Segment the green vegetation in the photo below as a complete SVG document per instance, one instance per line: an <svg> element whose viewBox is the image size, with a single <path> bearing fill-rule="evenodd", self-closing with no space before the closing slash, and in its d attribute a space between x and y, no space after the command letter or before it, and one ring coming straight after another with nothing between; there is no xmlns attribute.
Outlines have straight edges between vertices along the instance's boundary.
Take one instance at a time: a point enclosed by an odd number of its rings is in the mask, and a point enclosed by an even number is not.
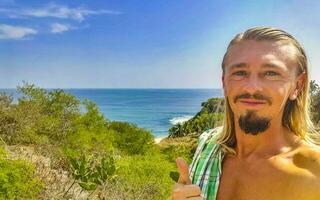
<svg viewBox="0 0 320 200"><path fill-rule="evenodd" d="M108 181L113 181L117 176L115 175L116 169L115 162L113 157L105 157L101 158L101 160L97 162L97 159L93 159L92 157L88 158L83 155L78 159L70 158L71 167L72 175L74 179L73 183L71 185L67 190L64 195L65 196L69 191L75 183L78 183L82 190L94 191L100 185ZM89 196L93 193L92 192Z"/></svg>
<svg viewBox="0 0 320 200"><path fill-rule="evenodd" d="M154 152L149 152L142 156L137 155L129 156L124 157L119 163L119 176L121 180L126 180L123 185L124 189L128 191L133 191L128 195L129 199L147 199L162 200L168 198L171 192L172 187L174 183L172 179L169 176L170 172L175 170L175 164L167 161L164 155L156 151L152 151Z"/></svg>
<svg viewBox="0 0 320 200"><path fill-rule="evenodd" d="M202 108L200 112L199 112L192 118L186 122L182 124L179 123L175 125L169 129L169 137L179 137L186 136L192 134L198 135L206 130L213 128L217 126L221 125L223 117L224 106L224 102L223 98L211 98L201 104Z"/></svg>
<svg viewBox="0 0 320 200"><path fill-rule="evenodd" d="M154 138L151 132L130 123L111 121L101 114L96 104L89 100L80 101L72 95L66 93L62 90L45 90L26 83L17 89L21 96L14 102L12 98L6 94L0 94L0 135L8 146L22 145L35 147L37 151L51 160L52 168L58 170L66 170L69 178L73 180L57 193L59 198L74 198L79 199L95 197L103 199L112 193L115 199L164 199L168 197L174 183L169 174L176 169L175 163L170 160L154 142ZM41 198L48 198L46 191L49 191L50 184L45 182L43 187L34 187L36 183L24 181L26 185L21 184L26 188L33 187L38 189L37 193L31 189L25 194L32 198L39 194ZM10 161L11 169L19 168L32 174L32 167L29 163L30 169L22 166L21 161ZM13 170L16 176L20 177L22 171ZM12 187L19 187L14 183ZM126 194L125 198L120 196ZM24 180L25 176L19 179Z"/></svg>
<svg viewBox="0 0 320 200"><path fill-rule="evenodd" d="M317 84L314 80L310 82L310 86L311 100L311 110L313 118L314 123L319 127L320 125L320 88L318 84Z"/></svg>
<svg viewBox="0 0 320 200"><path fill-rule="evenodd" d="M161 141L160 146L161 150L165 155L168 160L174 163L177 157L182 157L189 163L191 163L193 156L197 146L198 138L197 136L183 136L185 137L167 138Z"/></svg>
<svg viewBox="0 0 320 200"><path fill-rule="evenodd" d="M154 138L150 133L150 132L136 126L137 125L126 123L128 122L111 122L108 127L110 129L114 130L118 133L116 135L115 133L114 141L115 147L122 151L124 153L128 155L143 154L147 152L149 152L150 149L154 147Z"/></svg>
<svg viewBox="0 0 320 200"><path fill-rule="evenodd" d="M43 183L35 175L33 166L26 162L22 160L10 160L6 157L8 153L1 145L0 150L0 199L36 199L39 195L43 187Z"/></svg>

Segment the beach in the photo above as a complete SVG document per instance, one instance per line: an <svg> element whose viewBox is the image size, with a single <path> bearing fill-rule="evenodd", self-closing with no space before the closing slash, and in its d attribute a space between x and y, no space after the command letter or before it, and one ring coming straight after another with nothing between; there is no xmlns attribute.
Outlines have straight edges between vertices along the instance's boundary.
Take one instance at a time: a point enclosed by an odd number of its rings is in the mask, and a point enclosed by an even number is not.
<svg viewBox="0 0 320 200"><path fill-rule="evenodd" d="M161 140L167 137L162 136L164 137L158 137L154 139L154 140L156 144L160 143Z"/></svg>

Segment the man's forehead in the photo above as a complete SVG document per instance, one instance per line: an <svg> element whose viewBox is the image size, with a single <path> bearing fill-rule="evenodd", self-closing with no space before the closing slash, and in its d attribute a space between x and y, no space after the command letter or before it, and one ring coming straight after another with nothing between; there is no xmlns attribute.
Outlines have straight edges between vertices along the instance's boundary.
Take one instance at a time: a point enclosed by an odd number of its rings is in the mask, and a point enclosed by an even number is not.
<svg viewBox="0 0 320 200"><path fill-rule="evenodd" d="M278 42L262 41L256 41L251 40L247 41L242 41L230 47L227 55L224 62L225 66L239 67L245 67L249 65L252 60L256 59L260 60L263 67L274 67L284 65L290 66L295 64L296 50L292 45L288 44L282 44Z"/></svg>
<svg viewBox="0 0 320 200"><path fill-rule="evenodd" d="M272 60L270 61L266 60L265 62L261 63L261 68L278 69L287 70L286 67L286 65L282 62ZM246 68L250 67L250 63L242 62L232 62L234 63L230 63L229 68L230 70L237 69Z"/></svg>

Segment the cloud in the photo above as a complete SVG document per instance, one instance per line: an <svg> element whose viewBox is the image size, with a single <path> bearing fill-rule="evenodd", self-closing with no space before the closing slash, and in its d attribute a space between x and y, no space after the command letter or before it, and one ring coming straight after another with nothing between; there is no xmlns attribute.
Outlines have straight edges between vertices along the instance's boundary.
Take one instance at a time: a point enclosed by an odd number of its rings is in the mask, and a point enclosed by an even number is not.
<svg viewBox="0 0 320 200"><path fill-rule="evenodd" d="M54 33L60 33L68 31L74 28L70 26L71 25L58 23L54 23L50 25L51 29L51 32Z"/></svg>
<svg viewBox="0 0 320 200"><path fill-rule="evenodd" d="M32 35L38 34L36 33L38 32L34 29L26 27L18 26L13 26L4 24L0 24L0 39L26 39L27 36Z"/></svg>
<svg viewBox="0 0 320 200"><path fill-rule="evenodd" d="M64 19L72 19L80 22L84 21L87 16L92 15L100 15L105 14L114 15L121 14L121 12L109 10L92 10L81 7L77 7L71 8L71 7L54 4L49 4L49 5L39 8L25 8L21 9L17 8L16 9L8 8L0 8L0 13L2 13L11 18L35 17L41 18L48 17Z"/></svg>

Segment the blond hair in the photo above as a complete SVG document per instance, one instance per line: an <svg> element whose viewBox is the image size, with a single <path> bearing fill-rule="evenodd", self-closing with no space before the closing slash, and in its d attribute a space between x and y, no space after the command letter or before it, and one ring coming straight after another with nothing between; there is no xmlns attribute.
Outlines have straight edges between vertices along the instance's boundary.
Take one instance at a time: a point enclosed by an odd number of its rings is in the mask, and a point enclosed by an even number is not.
<svg viewBox="0 0 320 200"><path fill-rule="evenodd" d="M237 34L231 41L223 58L222 69L224 74L225 60L228 54L230 47L243 41L251 40L260 41L269 41L287 45L291 45L296 49L295 60L299 68L298 75L305 72L305 81L303 87L296 100L292 100L288 99L283 112L282 121L282 125L286 127L296 135L308 143L314 145L320 145L319 136L316 132L312 120L311 122L310 107L309 82L308 64L305 51L295 38L286 32L282 30L270 27L255 27L249 29L242 33ZM235 150L233 149L236 145L236 141L234 123L234 116L227 98L225 98L225 107L223 127L222 132L217 141L222 147L222 148L226 153L235 154Z"/></svg>

